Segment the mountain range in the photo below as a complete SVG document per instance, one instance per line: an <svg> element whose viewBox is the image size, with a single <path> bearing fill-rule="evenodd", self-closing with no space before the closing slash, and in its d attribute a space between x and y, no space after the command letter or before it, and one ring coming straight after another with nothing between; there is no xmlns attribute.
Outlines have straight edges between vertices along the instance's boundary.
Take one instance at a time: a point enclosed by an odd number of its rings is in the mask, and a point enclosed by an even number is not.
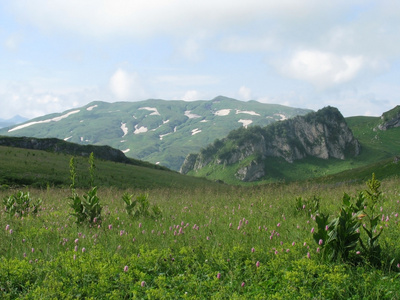
<svg viewBox="0 0 400 300"><path fill-rule="evenodd" d="M294 108L281 105L260 103L256 101L245 102L221 96L211 100L187 102L183 101L172 101L152 99L138 102L121 102L111 103L96 101L79 108L72 109L61 113L47 115L33 119L15 126L0 129L0 135L17 136L25 136L41 138L56 138L79 144L107 145L120 150L128 157L138 159L165 166L173 170L179 170L187 155L200 150L217 139L224 138L231 130L255 125L264 126L300 115L304 115L312 111L308 109Z"/></svg>
<svg viewBox="0 0 400 300"><path fill-rule="evenodd" d="M0 117L0 129L3 128L12 126L17 124L22 123L28 120L28 119L18 115L15 116L9 119L1 119Z"/></svg>

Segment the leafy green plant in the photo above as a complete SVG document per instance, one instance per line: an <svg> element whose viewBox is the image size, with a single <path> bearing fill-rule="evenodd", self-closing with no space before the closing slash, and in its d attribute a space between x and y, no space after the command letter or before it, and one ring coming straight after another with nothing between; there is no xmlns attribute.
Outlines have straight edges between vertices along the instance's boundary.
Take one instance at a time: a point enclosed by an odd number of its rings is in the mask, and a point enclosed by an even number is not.
<svg viewBox="0 0 400 300"><path fill-rule="evenodd" d="M363 242L360 238L360 243L365 252L366 257L372 264L376 265L380 265L381 248L378 242L378 239L382 233L383 227L377 232L377 228L379 221L379 215L375 213L375 207L381 197L381 191L379 190L381 183L375 178L375 174L372 174L372 179L367 182L368 190L365 190L363 194L365 200L362 204L367 208L362 212L364 212L363 219L367 221L365 226L362 226L367 235L367 239Z"/></svg>
<svg viewBox="0 0 400 300"><path fill-rule="evenodd" d="M153 205L150 212L150 203L148 199L148 194L142 194L138 196L137 196L135 200L133 200L134 195L129 195L128 193L124 193L122 197L122 199L125 203L125 208L129 216L136 217L148 217L150 216L155 218L160 216L162 214L161 210L157 205Z"/></svg>
<svg viewBox="0 0 400 300"><path fill-rule="evenodd" d="M90 182L92 187L82 198L76 193L75 186L76 170L73 156L70 161L70 172L72 197L69 197L70 201L69 206L75 211L71 214L77 218L76 223L81 224L85 222L91 223L101 219L101 214L102 208L99 197L97 195L97 187L93 187L95 166L94 163L94 157L93 152L89 155L89 160Z"/></svg>
<svg viewBox="0 0 400 300"><path fill-rule="evenodd" d="M38 211L43 201L40 198L36 200L31 198L29 192L25 193L21 191L17 192L17 193L7 197L3 198L3 203L6 214L21 216L27 214L37 214Z"/></svg>
<svg viewBox="0 0 400 300"><path fill-rule="evenodd" d="M375 207L381 197L380 182L375 179L375 174L372 174L372 179L367 182L368 189L359 193L353 200L348 194L344 193L342 200L342 205L339 215L330 222L328 221L329 215L320 214L316 216L317 230L313 234L314 239L323 249L323 257L329 257L330 260L334 261L338 260L347 261L349 257L350 252L356 248L359 243L364 251L364 256L372 265L380 265L381 248L378 242L378 239L383 231L382 227L377 233L377 228L379 221L379 215L375 213ZM360 227L362 227L368 236L365 242L360 233ZM362 220L368 221L361 226Z"/></svg>

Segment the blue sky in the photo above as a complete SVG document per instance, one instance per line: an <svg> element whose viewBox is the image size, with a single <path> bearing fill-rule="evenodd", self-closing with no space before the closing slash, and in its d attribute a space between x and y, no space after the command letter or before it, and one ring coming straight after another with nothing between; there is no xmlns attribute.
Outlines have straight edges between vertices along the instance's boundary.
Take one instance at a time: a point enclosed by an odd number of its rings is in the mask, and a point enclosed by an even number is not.
<svg viewBox="0 0 400 300"><path fill-rule="evenodd" d="M267 103L274 103L316 110L328 105L337 107L345 116L364 115L378 116L400 103L400 1L358 1L282 0L278 1L260 0L202 0L145 0L0 0L0 118L6 119L18 114L29 118L82 106L94 100L111 101L137 101L152 98L172 100L208 100L223 95L246 101L251 99Z"/></svg>

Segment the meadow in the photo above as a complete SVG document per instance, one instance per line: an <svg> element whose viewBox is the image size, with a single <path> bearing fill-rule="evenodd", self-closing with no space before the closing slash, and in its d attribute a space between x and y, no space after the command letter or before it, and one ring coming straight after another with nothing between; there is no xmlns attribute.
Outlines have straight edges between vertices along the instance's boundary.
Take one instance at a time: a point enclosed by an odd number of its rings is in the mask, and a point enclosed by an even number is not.
<svg viewBox="0 0 400 300"><path fill-rule="evenodd" d="M343 212L343 196L345 192L354 200L360 192L367 189L366 183L342 184L293 183L244 187L222 185L150 188L145 190L98 187L97 194L102 208L100 217L78 224L71 205L71 188L21 188L32 199L42 199L37 214L25 210L23 214L10 214L3 208L0 213L0 299L246 299L400 299L400 250L398 246L399 236L400 189L397 178L382 180L376 204L376 231L382 232L377 240L381 251L378 262L370 260L359 242L347 248L347 255L334 259L327 257L324 246L327 241L316 240L319 216L330 214L329 221ZM122 199L133 194L132 200L145 194L151 207L156 204L162 215L142 214L127 214L127 205ZM0 199L6 199L20 190L4 187L0 192ZM368 226L364 215L357 215L359 226ZM84 195L89 189L85 188L73 191L78 195ZM366 231L356 227L362 239L366 238Z"/></svg>

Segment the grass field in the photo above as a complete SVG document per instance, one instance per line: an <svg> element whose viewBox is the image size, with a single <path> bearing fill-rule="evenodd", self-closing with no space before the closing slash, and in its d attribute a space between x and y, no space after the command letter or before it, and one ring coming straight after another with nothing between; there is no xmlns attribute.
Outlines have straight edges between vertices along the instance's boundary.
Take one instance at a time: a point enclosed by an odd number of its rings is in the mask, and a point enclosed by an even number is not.
<svg viewBox="0 0 400 300"><path fill-rule="evenodd" d="M351 251L350 259L333 261L324 259L311 233L316 226L315 215L308 213L308 208L296 210L296 198L311 199L320 198L319 213L330 213L332 217L339 212L344 191L352 196L365 189L365 184L276 184L252 187L237 187L218 185L178 188L174 187L148 188L144 190L103 187L99 189L98 196L103 207L101 220L85 225L78 225L68 204L71 191L67 188L24 189L34 199L42 198L42 205L36 216L27 214L20 217L11 216L2 210L0 214L0 299L129 299L133 298L144 299L400 299L400 262L398 214L400 210L400 192L397 178L382 181L382 196L378 203L379 225L384 229L379 239L382 250L380 266L369 263L359 245ZM127 216L122 196L125 191L135 195L147 193L151 205L155 204L161 208L162 214L159 218ZM0 194L1 199L18 191L5 188ZM78 189L77 194L83 194L87 189Z"/></svg>

